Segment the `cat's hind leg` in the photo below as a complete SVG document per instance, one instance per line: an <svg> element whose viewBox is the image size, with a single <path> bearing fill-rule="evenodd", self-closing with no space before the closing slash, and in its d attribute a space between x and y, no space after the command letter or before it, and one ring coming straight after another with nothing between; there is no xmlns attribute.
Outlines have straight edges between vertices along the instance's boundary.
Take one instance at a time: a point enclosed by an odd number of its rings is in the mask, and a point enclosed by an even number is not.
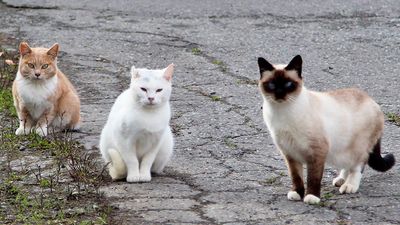
<svg viewBox="0 0 400 225"><path fill-rule="evenodd" d="M124 162L121 156L117 150L111 148L111 149L108 150L108 154L111 160L110 164L109 165L109 173L113 181L118 180L126 178L127 174L127 170Z"/></svg>
<svg viewBox="0 0 400 225"><path fill-rule="evenodd" d="M80 119L81 121L80 114L80 101L78 96L73 92L68 92L67 94L60 99L58 113L59 120L57 125L60 130L77 131L80 129Z"/></svg>
<svg viewBox="0 0 400 225"><path fill-rule="evenodd" d="M292 189L288 192L287 197L289 200L294 201L300 201L304 196L305 188L304 190L303 173L303 166L301 163L294 160L291 157L287 156L285 157L290 176L292 180Z"/></svg>
<svg viewBox="0 0 400 225"><path fill-rule="evenodd" d="M341 186L339 190L339 191L341 194L348 193L354 193L358 191L362 175L362 165L359 165L355 167L348 172L348 175L345 181Z"/></svg>
<svg viewBox="0 0 400 225"><path fill-rule="evenodd" d="M173 151L173 138L172 133L170 129L168 129L166 134L165 134L163 138L163 142L161 143L159 151L157 154L153 164L151 168L151 172L158 174L160 174L163 170L172 155Z"/></svg>
<svg viewBox="0 0 400 225"><path fill-rule="evenodd" d="M344 169L343 168L340 172L339 176L338 176L332 180L334 181L332 182L333 186L340 187L344 184L346 179L348 175L348 171Z"/></svg>

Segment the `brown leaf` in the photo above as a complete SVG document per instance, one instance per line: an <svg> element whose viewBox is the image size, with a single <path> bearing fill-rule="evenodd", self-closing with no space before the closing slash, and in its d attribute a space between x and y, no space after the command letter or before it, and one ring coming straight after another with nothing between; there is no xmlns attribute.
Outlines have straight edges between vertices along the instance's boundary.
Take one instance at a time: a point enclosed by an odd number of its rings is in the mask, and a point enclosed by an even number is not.
<svg viewBox="0 0 400 225"><path fill-rule="evenodd" d="M5 63L9 65L15 65L15 64L12 60L8 59L4 61L6 62Z"/></svg>

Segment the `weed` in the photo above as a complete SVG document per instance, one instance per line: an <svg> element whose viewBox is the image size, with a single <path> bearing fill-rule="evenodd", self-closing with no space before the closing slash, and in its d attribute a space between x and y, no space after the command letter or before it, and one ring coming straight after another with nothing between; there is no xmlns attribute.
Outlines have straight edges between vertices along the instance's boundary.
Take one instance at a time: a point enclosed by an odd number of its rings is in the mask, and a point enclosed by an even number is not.
<svg viewBox="0 0 400 225"><path fill-rule="evenodd" d="M180 136L182 133L182 129L183 129L182 125L176 123L172 123L171 125L172 133L176 136Z"/></svg>
<svg viewBox="0 0 400 225"><path fill-rule="evenodd" d="M241 79L237 79L236 82L238 84L254 85L258 85L259 80L258 82L258 80L255 80L242 78Z"/></svg>
<svg viewBox="0 0 400 225"><path fill-rule="evenodd" d="M9 116L15 117L17 116L15 108L13 103L13 99L11 91L7 89L3 90L0 90L0 112L3 113L8 113L11 115Z"/></svg>
<svg viewBox="0 0 400 225"><path fill-rule="evenodd" d="M352 223L350 220L340 219L339 218L336 222L337 225L351 225Z"/></svg>
<svg viewBox="0 0 400 225"><path fill-rule="evenodd" d="M199 48L195 47L191 49L192 54L196 55L200 55L202 51L199 49Z"/></svg>
<svg viewBox="0 0 400 225"><path fill-rule="evenodd" d="M224 141L224 142L228 147L232 149L236 149L238 147L237 144L232 141L233 140L229 138L225 138Z"/></svg>
<svg viewBox="0 0 400 225"><path fill-rule="evenodd" d="M213 101L220 101L222 98L219 96L215 95L211 95L210 97L212 100Z"/></svg>
<svg viewBox="0 0 400 225"><path fill-rule="evenodd" d="M214 59L213 61L212 59L212 64L217 65L220 69L222 72L226 72L227 71L227 67L224 62L216 59Z"/></svg>
<svg viewBox="0 0 400 225"><path fill-rule="evenodd" d="M390 112L386 113L387 118L388 116L388 121L394 123L395 125L400 126L400 115L396 113L395 113Z"/></svg>
<svg viewBox="0 0 400 225"><path fill-rule="evenodd" d="M48 137L43 138L36 134L32 133L28 135L18 136L14 135L16 118L10 87L16 71L16 66L4 63L4 56L15 61L15 57L8 54L3 54L0 58L0 149L2 155L0 159L0 218L1 224L79 224L77 221L88 221L80 224L104 224L110 223L110 217L111 209L104 200L99 192L99 187L106 182L104 174L105 167L97 165L95 158L97 153L87 151L73 138L71 133L51 133Z"/></svg>
<svg viewBox="0 0 400 225"><path fill-rule="evenodd" d="M216 65L220 65L218 66L225 64L221 61L216 59L212 61L212 64Z"/></svg>
<svg viewBox="0 0 400 225"><path fill-rule="evenodd" d="M18 61L18 55L14 52L8 52L4 50L0 47L0 89L2 90L6 89L10 87L14 79L15 75L17 71L17 64L14 63ZM13 64L10 64L10 61L13 62Z"/></svg>
<svg viewBox="0 0 400 225"><path fill-rule="evenodd" d="M16 117L16 112L13 103L13 99L10 88L13 81L16 73L17 71L17 66L15 65L10 65L6 63L6 59L7 60L17 61L17 56L10 54L9 53L4 51L0 47L0 104L0 113L6 114L6 113L10 115L12 117Z"/></svg>
<svg viewBox="0 0 400 225"><path fill-rule="evenodd" d="M322 197L322 198L327 199L329 199L335 196L333 193L327 192L328 193L324 193Z"/></svg>
<svg viewBox="0 0 400 225"><path fill-rule="evenodd" d="M262 184L267 185L280 184L281 182L279 178L279 176L274 176L272 177L271 177L261 182Z"/></svg>

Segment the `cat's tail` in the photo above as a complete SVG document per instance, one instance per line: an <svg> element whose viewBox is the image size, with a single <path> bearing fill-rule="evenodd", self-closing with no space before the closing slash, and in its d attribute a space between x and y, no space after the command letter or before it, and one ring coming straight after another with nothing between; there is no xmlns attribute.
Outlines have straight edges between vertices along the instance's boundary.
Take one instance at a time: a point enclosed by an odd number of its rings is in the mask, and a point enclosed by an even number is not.
<svg viewBox="0 0 400 225"><path fill-rule="evenodd" d="M395 163L395 158L393 154L387 154L386 156L382 157L381 154L381 139L379 139L374 147L372 152L370 153L368 161L368 165L375 170L382 172L384 172L392 168Z"/></svg>
<svg viewBox="0 0 400 225"><path fill-rule="evenodd" d="M111 148L111 149L108 150L108 153L111 159L111 162L109 166L109 173L113 181L114 180L118 180L126 178L127 174L127 171L125 163L121 157L120 153L116 150Z"/></svg>

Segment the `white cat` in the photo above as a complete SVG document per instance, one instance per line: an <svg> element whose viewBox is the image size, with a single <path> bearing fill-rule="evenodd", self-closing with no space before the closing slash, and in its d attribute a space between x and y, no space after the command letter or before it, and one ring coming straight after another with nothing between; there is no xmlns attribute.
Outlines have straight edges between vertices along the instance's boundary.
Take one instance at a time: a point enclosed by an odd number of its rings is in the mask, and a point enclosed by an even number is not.
<svg viewBox="0 0 400 225"><path fill-rule="evenodd" d="M101 153L106 163L109 163L109 173L113 180L117 180L126 178L127 182L147 182L151 180L151 172L158 173L162 171L172 155L173 147L173 137L169 123L171 117L171 113L169 101L172 87L171 81L174 70L174 64L170 64L167 68L160 70L137 69L131 67L131 83L130 88L124 91L116 100L112 108L106 124L101 133L100 146Z"/></svg>

